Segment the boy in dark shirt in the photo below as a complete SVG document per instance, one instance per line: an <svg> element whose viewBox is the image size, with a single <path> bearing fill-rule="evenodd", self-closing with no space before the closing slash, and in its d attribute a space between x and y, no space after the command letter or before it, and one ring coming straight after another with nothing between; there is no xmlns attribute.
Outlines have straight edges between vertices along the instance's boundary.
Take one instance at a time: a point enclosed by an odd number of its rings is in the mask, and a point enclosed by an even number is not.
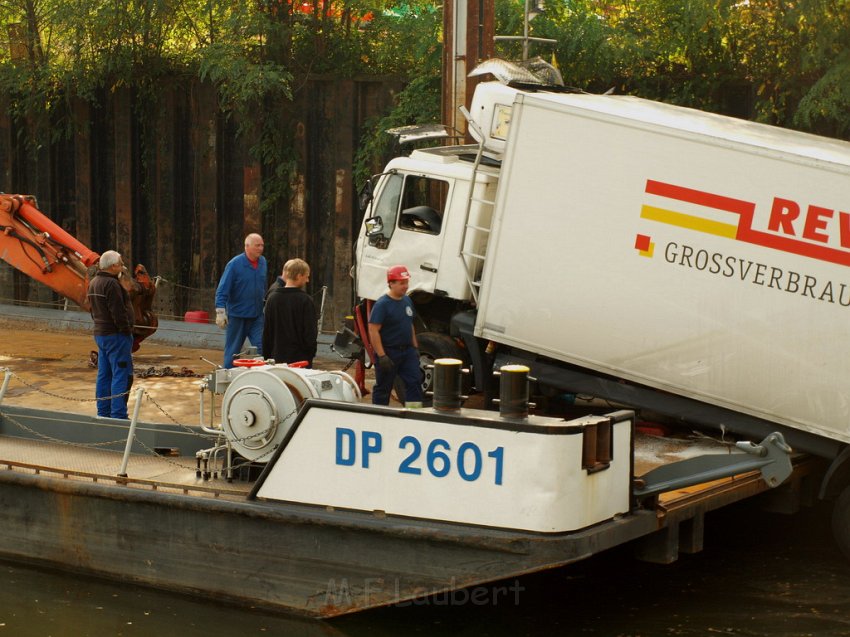
<svg viewBox="0 0 850 637"><path fill-rule="evenodd" d="M310 267L304 260L296 258L286 262L281 275L269 291L264 310L265 316L262 341L264 356L277 362L289 364L307 360L307 367L311 367L317 350L318 327L315 306L310 296L303 290L310 279Z"/></svg>

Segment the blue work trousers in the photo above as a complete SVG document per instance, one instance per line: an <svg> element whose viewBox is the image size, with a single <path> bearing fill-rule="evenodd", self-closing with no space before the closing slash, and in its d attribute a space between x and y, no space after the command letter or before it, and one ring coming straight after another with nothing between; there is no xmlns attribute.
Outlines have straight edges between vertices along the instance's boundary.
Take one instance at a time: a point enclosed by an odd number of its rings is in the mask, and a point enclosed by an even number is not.
<svg viewBox="0 0 850 637"><path fill-rule="evenodd" d="M397 396L402 403L422 401L422 375L420 367L419 354L417 349L411 346L401 348L395 347L385 347L385 353L392 361L395 367L390 373L383 372L375 365L376 382L373 388L372 399L373 404L380 405L388 405L396 376L398 376L404 384L404 395Z"/></svg>
<svg viewBox="0 0 850 637"><path fill-rule="evenodd" d="M128 417L127 406L128 394L133 382L133 368L131 350L133 342L132 334L117 333L106 335L95 335L94 339L98 347L98 365L96 385L97 411L98 416L124 419Z"/></svg>
<svg viewBox="0 0 850 637"><path fill-rule="evenodd" d="M226 329L224 360L224 368L233 368L233 359L242 349L243 344L246 338L250 341L251 345L257 348L258 354L262 355L262 340L264 317L261 313L258 317L251 318L233 317L228 316L228 323Z"/></svg>

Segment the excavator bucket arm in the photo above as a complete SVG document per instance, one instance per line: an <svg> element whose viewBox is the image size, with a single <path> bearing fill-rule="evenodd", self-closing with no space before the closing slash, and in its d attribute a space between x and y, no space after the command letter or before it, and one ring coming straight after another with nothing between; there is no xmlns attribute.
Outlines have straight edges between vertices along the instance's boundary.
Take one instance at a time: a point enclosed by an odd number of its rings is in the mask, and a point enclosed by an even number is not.
<svg viewBox="0 0 850 637"><path fill-rule="evenodd" d="M87 268L97 263L99 255L86 247L40 212L36 207L35 197L23 195L0 195L0 258L31 278L41 282L85 309L89 308L87 298Z"/></svg>
<svg viewBox="0 0 850 637"><path fill-rule="evenodd" d="M154 333L158 325L158 319L152 308L156 290L156 279L152 279L142 264L136 264L132 277L122 276L122 283L128 291L135 312L133 353L137 350L142 340Z"/></svg>
<svg viewBox="0 0 850 637"><path fill-rule="evenodd" d="M85 310L90 310L87 294L90 272L94 271L100 255L84 245L38 210L35 197L28 195L8 195L0 193L0 259L31 278L46 285L59 294L72 301ZM153 333L157 326L157 318L151 308L157 286L143 266L137 265L132 279L129 275L122 276L122 283L128 291L135 310L134 333L134 352L142 340Z"/></svg>

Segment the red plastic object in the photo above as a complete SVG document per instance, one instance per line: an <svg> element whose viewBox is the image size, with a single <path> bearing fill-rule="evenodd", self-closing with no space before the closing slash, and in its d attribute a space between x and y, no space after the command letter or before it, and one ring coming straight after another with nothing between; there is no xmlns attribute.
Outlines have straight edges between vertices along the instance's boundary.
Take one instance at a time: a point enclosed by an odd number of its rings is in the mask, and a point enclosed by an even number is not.
<svg viewBox="0 0 850 637"><path fill-rule="evenodd" d="M187 311L184 316L184 321L192 323L209 323L209 316L208 312L204 311Z"/></svg>
<svg viewBox="0 0 850 637"><path fill-rule="evenodd" d="M671 432L670 429L662 424L658 423L643 421L638 421L635 426L636 431L643 434L651 435L661 437L669 436Z"/></svg>
<svg viewBox="0 0 850 637"><path fill-rule="evenodd" d="M256 359L234 359L233 365L237 367L255 367L262 366L266 365L265 361Z"/></svg>
<svg viewBox="0 0 850 637"><path fill-rule="evenodd" d="M309 361L303 360L304 361L299 361L291 363L288 363L287 366L291 368L305 368L309 365Z"/></svg>

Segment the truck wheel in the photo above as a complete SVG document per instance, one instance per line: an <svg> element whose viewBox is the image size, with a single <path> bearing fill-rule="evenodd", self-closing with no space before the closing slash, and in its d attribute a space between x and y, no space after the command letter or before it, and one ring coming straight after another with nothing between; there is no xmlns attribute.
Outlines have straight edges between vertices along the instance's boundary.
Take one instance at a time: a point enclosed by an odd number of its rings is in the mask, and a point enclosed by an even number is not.
<svg viewBox="0 0 850 637"><path fill-rule="evenodd" d="M432 366L435 360L441 358L455 358L466 361L462 350L450 336L432 332L425 332L417 335L420 357L420 368L423 375L422 388L424 401L430 404L433 397L425 393L433 390L433 370Z"/></svg>
<svg viewBox="0 0 850 637"><path fill-rule="evenodd" d="M833 536L837 544L846 557L850 560L850 487L845 487L833 505L832 520L832 528Z"/></svg>

